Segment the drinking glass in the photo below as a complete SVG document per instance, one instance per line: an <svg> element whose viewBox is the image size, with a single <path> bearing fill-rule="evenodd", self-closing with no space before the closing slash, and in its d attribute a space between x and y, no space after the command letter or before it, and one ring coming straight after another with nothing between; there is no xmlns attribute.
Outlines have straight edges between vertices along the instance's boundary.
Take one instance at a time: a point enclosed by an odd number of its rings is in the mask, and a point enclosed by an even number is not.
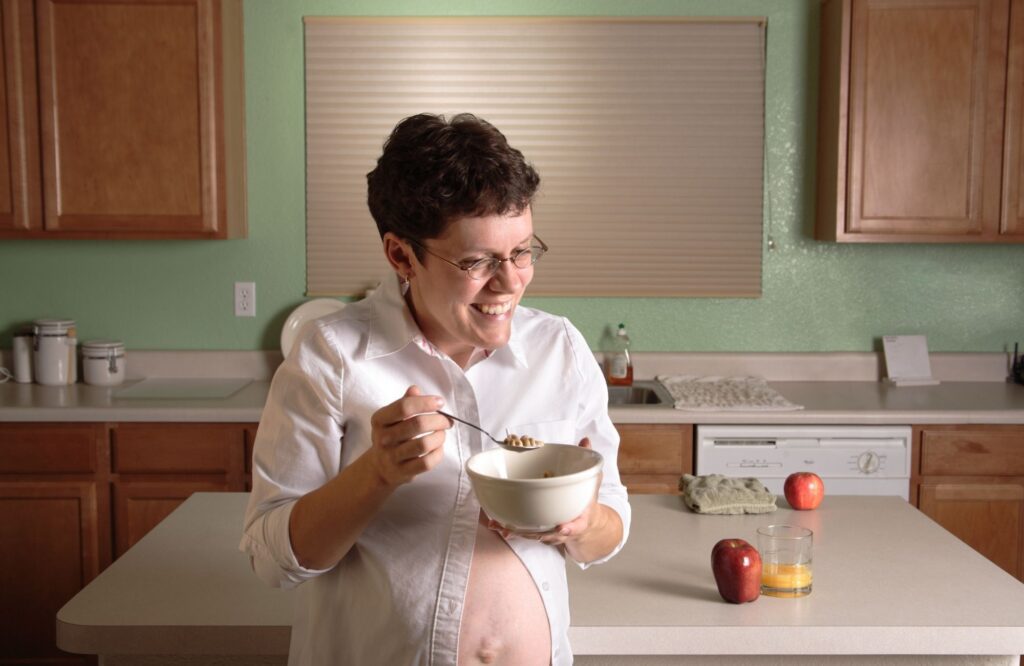
<svg viewBox="0 0 1024 666"><path fill-rule="evenodd" d="M761 593L768 596L781 597L801 597L810 594L813 580L812 561L813 531L804 527L780 524L758 528L757 533L758 548L762 561L762 576Z"/></svg>

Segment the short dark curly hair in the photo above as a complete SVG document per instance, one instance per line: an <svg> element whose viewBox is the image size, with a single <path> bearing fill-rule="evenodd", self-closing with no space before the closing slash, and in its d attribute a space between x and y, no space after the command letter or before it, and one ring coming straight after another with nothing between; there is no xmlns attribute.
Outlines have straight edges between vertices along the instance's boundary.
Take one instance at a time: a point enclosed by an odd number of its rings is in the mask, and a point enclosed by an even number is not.
<svg viewBox="0 0 1024 666"><path fill-rule="evenodd" d="M404 119L392 131L374 170L367 174L369 208L382 238L387 231L407 240L422 240L441 236L448 224L462 218L495 215L518 215L531 205L540 182L539 174L525 160L521 152L509 145L506 138L496 127L472 114L463 113L446 120L443 115L419 114Z"/></svg>

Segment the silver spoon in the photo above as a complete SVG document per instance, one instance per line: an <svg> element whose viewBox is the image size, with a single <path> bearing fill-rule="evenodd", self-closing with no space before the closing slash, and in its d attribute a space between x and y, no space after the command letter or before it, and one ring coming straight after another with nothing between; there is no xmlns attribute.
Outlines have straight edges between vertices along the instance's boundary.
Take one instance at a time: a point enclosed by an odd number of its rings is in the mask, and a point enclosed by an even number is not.
<svg viewBox="0 0 1024 666"><path fill-rule="evenodd" d="M495 437L478 425L464 420L449 413L437 409L437 413L453 420L471 427L479 431L485 435L498 445L505 449L517 452L521 452L537 448L543 444L535 446L518 446L508 443L504 440L500 440Z"/></svg>

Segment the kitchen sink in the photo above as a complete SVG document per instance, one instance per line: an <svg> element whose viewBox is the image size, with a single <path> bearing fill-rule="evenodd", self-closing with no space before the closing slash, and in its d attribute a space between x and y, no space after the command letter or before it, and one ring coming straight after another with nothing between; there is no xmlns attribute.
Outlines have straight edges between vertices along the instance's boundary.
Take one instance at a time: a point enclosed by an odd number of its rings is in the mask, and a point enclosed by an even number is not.
<svg viewBox="0 0 1024 666"><path fill-rule="evenodd" d="M637 381L631 386L608 386L609 406L674 407L674 402L670 394L658 381Z"/></svg>

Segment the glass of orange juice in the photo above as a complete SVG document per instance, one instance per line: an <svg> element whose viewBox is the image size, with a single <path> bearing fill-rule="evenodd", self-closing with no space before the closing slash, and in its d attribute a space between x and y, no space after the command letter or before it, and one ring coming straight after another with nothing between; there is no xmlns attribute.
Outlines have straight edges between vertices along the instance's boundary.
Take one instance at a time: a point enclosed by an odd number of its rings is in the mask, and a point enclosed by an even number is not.
<svg viewBox="0 0 1024 666"><path fill-rule="evenodd" d="M811 593L813 580L812 561L813 532L807 528L789 525L770 525L758 528L757 533L758 548L762 562L762 576L761 593L768 596L783 597L802 597Z"/></svg>

